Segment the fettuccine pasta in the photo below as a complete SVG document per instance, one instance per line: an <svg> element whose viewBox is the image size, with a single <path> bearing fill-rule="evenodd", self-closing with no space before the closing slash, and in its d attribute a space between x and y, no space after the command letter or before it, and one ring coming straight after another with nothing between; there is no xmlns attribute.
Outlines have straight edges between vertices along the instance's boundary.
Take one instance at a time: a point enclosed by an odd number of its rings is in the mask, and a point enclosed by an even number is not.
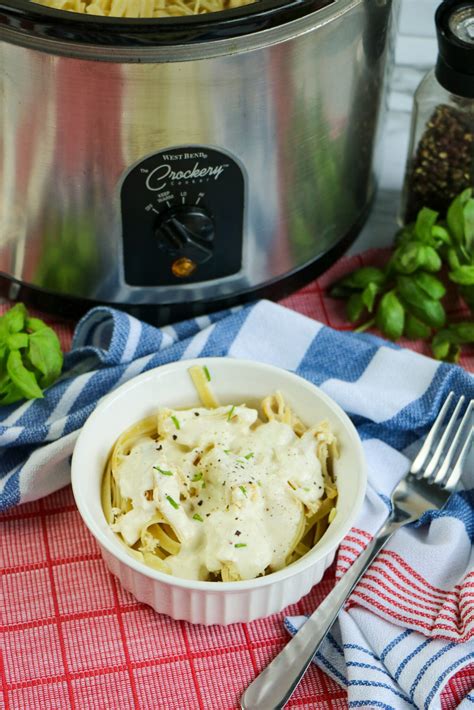
<svg viewBox="0 0 474 710"><path fill-rule="evenodd" d="M250 4L256 0L34 0L40 4L57 9L81 13L86 13L97 16L106 16L136 18L154 18L193 15L204 14L244 6Z"/></svg>
<svg viewBox="0 0 474 710"><path fill-rule="evenodd" d="M332 465L338 454L336 438L325 421L307 428L298 418L279 392L264 398L258 410L242 405L219 406L209 385L210 374L206 367L193 367L190 372L203 405L185 410L160 409L156 415L138 422L122 434L112 450L103 479L102 503L105 516L112 529L135 558L162 572L190 579L217 581L235 581L254 578L281 569L304 555L320 540L336 513L337 492Z"/></svg>

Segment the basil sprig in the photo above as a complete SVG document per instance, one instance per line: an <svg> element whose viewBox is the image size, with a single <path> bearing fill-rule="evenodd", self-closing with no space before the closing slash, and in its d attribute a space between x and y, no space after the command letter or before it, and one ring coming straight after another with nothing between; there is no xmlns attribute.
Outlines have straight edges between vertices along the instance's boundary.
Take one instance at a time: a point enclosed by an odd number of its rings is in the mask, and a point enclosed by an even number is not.
<svg viewBox="0 0 474 710"><path fill-rule="evenodd" d="M24 304L18 303L0 317L0 405L7 405L23 399L42 398L44 389L54 383L61 373L63 358L57 334L41 320L29 316Z"/></svg>
<svg viewBox="0 0 474 710"><path fill-rule="evenodd" d="M355 324L365 321L355 329L360 332L375 325L388 339L397 340L403 336L412 339L432 339L432 351L435 358L455 362L459 360L462 345L474 342L474 321L448 323L443 300L447 292L447 285L454 289L474 314L474 198L472 189L466 189L453 200L443 221L438 213L428 208L421 209L414 223L406 226L396 235L394 249L384 267L366 266L348 274L333 284L329 292L332 297L346 300L346 312L349 321Z"/></svg>

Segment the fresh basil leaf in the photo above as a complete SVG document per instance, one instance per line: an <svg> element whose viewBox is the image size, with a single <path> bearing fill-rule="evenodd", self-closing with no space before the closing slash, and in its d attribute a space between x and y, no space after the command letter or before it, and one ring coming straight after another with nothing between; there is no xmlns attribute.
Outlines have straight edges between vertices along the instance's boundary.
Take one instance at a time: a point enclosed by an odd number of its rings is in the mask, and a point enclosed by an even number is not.
<svg viewBox="0 0 474 710"><path fill-rule="evenodd" d="M25 398L29 399L42 398L43 394L36 380L35 375L24 366L20 352L16 350L10 352L7 359L7 370L12 382L22 393Z"/></svg>
<svg viewBox="0 0 474 710"><path fill-rule="evenodd" d="M457 344L451 343L449 353L447 357L447 361L456 364L458 364L460 360L461 352L461 346Z"/></svg>
<svg viewBox="0 0 474 710"><path fill-rule="evenodd" d="M428 208L424 207L419 212L415 224L414 232L419 240L425 243L431 243L432 239L432 230L438 219L438 213Z"/></svg>
<svg viewBox="0 0 474 710"><path fill-rule="evenodd" d="M439 246L442 244L450 245L452 242L449 232L441 225L436 225L432 228L433 246Z"/></svg>
<svg viewBox="0 0 474 710"><path fill-rule="evenodd" d="M423 265L422 253L423 245L418 242L408 242L410 243L403 244L398 248L395 251L389 263L394 267L397 272L404 274L410 274L414 272Z"/></svg>
<svg viewBox="0 0 474 710"><path fill-rule="evenodd" d="M0 369L0 394L2 394L7 388L10 383L10 378L7 371L6 366L1 368Z"/></svg>
<svg viewBox="0 0 474 710"><path fill-rule="evenodd" d="M9 382L10 377L7 371L7 363L8 351L4 351L4 352L0 354L0 393L4 382Z"/></svg>
<svg viewBox="0 0 474 710"><path fill-rule="evenodd" d="M0 391L0 405L4 406L12 404L25 398L23 394L10 379L7 386Z"/></svg>
<svg viewBox="0 0 474 710"><path fill-rule="evenodd" d="M398 247L411 242L416 241L416 237L414 232L415 224L413 223L403 227L399 230L395 236L395 243Z"/></svg>
<svg viewBox="0 0 474 710"><path fill-rule="evenodd" d="M411 304L409 306L410 313L429 326L436 329L441 328L445 325L446 319L446 315L445 310L441 302L427 297L417 305Z"/></svg>
<svg viewBox="0 0 474 710"><path fill-rule="evenodd" d="M465 224L464 207L472 195L472 191L469 187L461 193L453 200L448 209L447 214L447 222L449 230L457 243L462 244L464 240Z"/></svg>
<svg viewBox="0 0 474 710"><path fill-rule="evenodd" d="M461 265L454 270L449 272L449 277L452 282L465 286L470 286L474 285L474 265Z"/></svg>
<svg viewBox="0 0 474 710"><path fill-rule="evenodd" d="M459 360L461 350L459 345L450 341L448 337L445 336L445 331L441 331L434 336L431 344L433 355L436 359L451 362L458 362Z"/></svg>
<svg viewBox="0 0 474 710"><path fill-rule="evenodd" d="M437 252L433 247L425 245L422 248L420 252L421 266L423 268L430 272L436 272L440 270L442 265L441 259Z"/></svg>
<svg viewBox="0 0 474 710"><path fill-rule="evenodd" d="M441 259L433 247L419 242L410 242L399 247L394 253L390 262L398 273L407 274L411 274L422 268L430 272L439 270L442 264Z"/></svg>
<svg viewBox="0 0 474 710"><path fill-rule="evenodd" d="M54 331L48 327L43 327L42 329L36 330L29 335L29 346L27 354L31 363L42 375L39 384L44 388L53 383L61 373L63 358L58 337Z"/></svg>
<svg viewBox="0 0 474 710"><path fill-rule="evenodd" d="M400 296L412 315L427 325L434 328L440 328L444 326L446 318L445 310L439 300L433 299L418 285L412 277L400 276L397 279L397 289Z"/></svg>
<svg viewBox="0 0 474 710"><path fill-rule="evenodd" d="M474 322L465 321L449 325L446 329L440 330L433 339L432 344L433 353L436 358L452 362L458 362L461 354L461 344L474 343Z"/></svg>
<svg viewBox="0 0 474 710"><path fill-rule="evenodd" d="M424 339L428 338L431 334L431 328L421 321L413 316L412 314L407 312L406 314L405 323L404 333L408 338L413 340Z"/></svg>
<svg viewBox="0 0 474 710"><path fill-rule="evenodd" d="M352 324L360 320L365 309L365 306L360 293L353 293L349 298L346 305L346 311L348 319Z"/></svg>
<svg viewBox="0 0 474 710"><path fill-rule="evenodd" d="M26 320L26 330L31 333L42 330L49 327L45 322L37 318L33 317L28 317Z"/></svg>
<svg viewBox="0 0 474 710"><path fill-rule="evenodd" d="M356 289L364 289L368 284L373 283L381 285L385 280L385 274L381 269L374 267L368 266L366 267L362 267L343 279L343 284Z"/></svg>
<svg viewBox="0 0 474 710"><path fill-rule="evenodd" d="M370 313L372 313L374 306L376 297L382 288L377 284L373 282L367 284L363 291L361 295L362 301L365 306Z"/></svg>
<svg viewBox="0 0 474 710"><path fill-rule="evenodd" d="M9 404L25 398L30 399L43 397L42 389L53 383L61 373L63 358L59 341L54 331L41 320L37 318L30 318L24 304L18 303L0 318L0 405Z"/></svg>
<svg viewBox="0 0 474 710"><path fill-rule="evenodd" d="M363 291L370 283L383 284L386 277L382 269L378 269L374 266L363 266L363 267L344 276L333 284L330 289L329 294L333 298L349 298L354 291Z"/></svg>
<svg viewBox="0 0 474 710"><path fill-rule="evenodd" d="M23 303L17 303L0 317L0 329L4 334L8 333L13 334L21 331L24 327L26 315L26 309Z"/></svg>
<svg viewBox="0 0 474 710"><path fill-rule="evenodd" d="M418 271L411 277L415 282L427 295L436 300L442 299L446 293L446 289L443 283L437 278L431 274L423 271Z"/></svg>
<svg viewBox="0 0 474 710"><path fill-rule="evenodd" d="M447 333L452 340L457 342L461 344L474 343L474 322L464 321L456 323L450 325L449 328L441 332Z"/></svg>
<svg viewBox="0 0 474 710"><path fill-rule="evenodd" d="M474 255L474 199L470 198L466 203L463 210L464 216L464 245L466 250L468 254Z"/></svg>
<svg viewBox="0 0 474 710"><path fill-rule="evenodd" d="M25 333L14 333L8 337L6 344L9 350L17 350L25 348L28 346L29 336Z"/></svg>
<svg viewBox="0 0 474 710"><path fill-rule="evenodd" d="M6 348L6 342L10 334L10 333L6 325L6 323L2 322L2 318L0 318L0 348Z"/></svg>
<svg viewBox="0 0 474 710"><path fill-rule="evenodd" d="M401 337L404 329L405 309L397 297L394 291L390 291L381 298L377 311L376 318L376 325L389 339L396 340Z"/></svg>
<svg viewBox="0 0 474 710"><path fill-rule="evenodd" d="M398 275L396 282L398 292L405 302L411 305L417 305L428 297L424 290L416 283L413 276L406 276Z"/></svg>
<svg viewBox="0 0 474 710"><path fill-rule="evenodd" d="M450 269L453 270L458 269L461 263L458 256L457 252L455 248L449 248L447 251L446 256Z"/></svg>

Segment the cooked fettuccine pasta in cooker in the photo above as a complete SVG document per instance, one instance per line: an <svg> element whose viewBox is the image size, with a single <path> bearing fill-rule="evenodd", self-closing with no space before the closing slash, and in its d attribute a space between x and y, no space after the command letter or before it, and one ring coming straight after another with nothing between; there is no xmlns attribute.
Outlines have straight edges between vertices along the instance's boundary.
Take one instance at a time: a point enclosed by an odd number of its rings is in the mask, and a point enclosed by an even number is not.
<svg viewBox="0 0 474 710"><path fill-rule="evenodd" d="M198 580L233 581L251 579L280 569L307 553L321 537L335 515L337 491L333 475L333 462L337 454L336 438L325 421L306 428L278 393L264 399L259 410L245 405L218 406L211 392L204 387L202 373L195 373L197 385L206 406L184 410L160 409L156 416L145 419L123 433L114 446L104 477L102 499L105 515L113 530L136 558L161 571L180 577Z"/></svg>
<svg viewBox="0 0 474 710"><path fill-rule="evenodd" d="M240 7L250 4L257 0L34 0L40 4L58 9L81 13L86 13L98 16L106 16L136 18L148 18L181 16L202 14Z"/></svg>

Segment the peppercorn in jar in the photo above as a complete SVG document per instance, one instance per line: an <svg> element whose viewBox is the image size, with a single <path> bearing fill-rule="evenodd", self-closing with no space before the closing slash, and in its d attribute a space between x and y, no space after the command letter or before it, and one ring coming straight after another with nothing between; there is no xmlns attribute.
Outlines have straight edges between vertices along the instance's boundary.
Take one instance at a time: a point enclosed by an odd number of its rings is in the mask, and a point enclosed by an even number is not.
<svg viewBox="0 0 474 710"><path fill-rule="evenodd" d="M415 94L410 143L402 202L401 221L406 224L412 222L422 207L428 207L443 214L455 196L468 187L474 187L474 0L445 0L437 10L435 19L438 39L438 58L436 67L425 76Z"/></svg>

